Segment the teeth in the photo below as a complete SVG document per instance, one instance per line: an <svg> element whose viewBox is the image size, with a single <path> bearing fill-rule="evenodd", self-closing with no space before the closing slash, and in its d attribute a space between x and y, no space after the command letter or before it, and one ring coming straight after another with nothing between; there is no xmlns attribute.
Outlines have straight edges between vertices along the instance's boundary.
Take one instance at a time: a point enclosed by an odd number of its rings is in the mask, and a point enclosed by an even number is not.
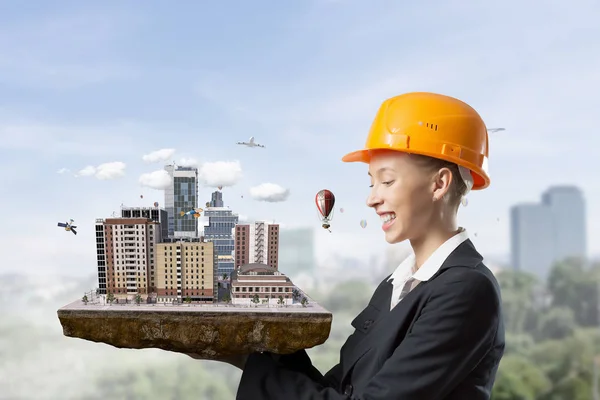
<svg viewBox="0 0 600 400"><path fill-rule="evenodd" d="M396 215L393 213L386 213L380 217L382 221L383 222L385 223L390 221L391 220L396 218Z"/></svg>

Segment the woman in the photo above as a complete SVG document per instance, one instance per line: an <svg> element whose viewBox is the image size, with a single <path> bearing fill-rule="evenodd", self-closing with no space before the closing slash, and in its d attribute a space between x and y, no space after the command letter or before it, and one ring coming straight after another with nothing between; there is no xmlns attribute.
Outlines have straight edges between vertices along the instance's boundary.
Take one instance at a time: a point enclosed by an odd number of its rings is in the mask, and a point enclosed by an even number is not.
<svg viewBox="0 0 600 400"><path fill-rule="evenodd" d="M391 245L408 239L415 252L378 286L368 305L352 322L355 331L341 349L340 362L323 376L312 365L305 351L281 356L256 352L245 359L227 361L244 369L236 398L253 400L340 399L389 400L477 400L490 399L493 382L505 346L499 286L464 230L457 225L456 218L459 205L469 191L488 188L490 181L487 171L488 139L486 126L477 112L468 105L454 98L430 93L409 93L386 100L379 110L368 136L365 149L345 155L343 161L368 163L371 188L367 203L381 217L386 240Z"/></svg>

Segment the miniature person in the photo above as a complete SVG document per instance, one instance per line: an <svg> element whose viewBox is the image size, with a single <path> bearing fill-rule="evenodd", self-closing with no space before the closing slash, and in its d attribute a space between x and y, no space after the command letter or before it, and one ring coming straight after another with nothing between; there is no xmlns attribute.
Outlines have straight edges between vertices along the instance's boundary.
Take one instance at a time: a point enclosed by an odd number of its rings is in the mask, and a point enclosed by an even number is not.
<svg viewBox="0 0 600 400"><path fill-rule="evenodd" d="M457 225L457 211L462 200L469 191L487 188L491 182L487 172L488 136L484 122L475 110L460 100L432 93L409 93L386 100L379 110L368 136L365 149L343 156L343 162L368 162L371 187L367 202L381 217L386 241L392 245L408 239L414 253L379 284L366 308L351 322L355 330L341 349L340 362L324 375L314 368L305 350L282 356L265 353L257 353L227 361L243 369L237 399L286 400L328 399L401 400L489 400L498 366L504 352L505 342L499 285L468 237L466 230Z"/></svg>

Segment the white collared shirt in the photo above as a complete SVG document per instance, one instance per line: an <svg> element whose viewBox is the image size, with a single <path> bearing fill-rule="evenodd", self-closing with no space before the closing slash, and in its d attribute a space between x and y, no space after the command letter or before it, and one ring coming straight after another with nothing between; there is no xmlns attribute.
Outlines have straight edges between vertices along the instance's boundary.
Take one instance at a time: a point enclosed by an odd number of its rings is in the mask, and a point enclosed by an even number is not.
<svg viewBox="0 0 600 400"><path fill-rule="evenodd" d="M415 272L416 266L414 253L405 259L396 269L387 281L393 283L393 290L390 302L391 310L396 305L395 302L398 298L404 286L409 279L413 278L416 282L412 285L411 290L420 282L429 280L437 273L450 254L461 244L468 239L468 234L464 228L460 228L460 232L449 239L436 249L420 268Z"/></svg>

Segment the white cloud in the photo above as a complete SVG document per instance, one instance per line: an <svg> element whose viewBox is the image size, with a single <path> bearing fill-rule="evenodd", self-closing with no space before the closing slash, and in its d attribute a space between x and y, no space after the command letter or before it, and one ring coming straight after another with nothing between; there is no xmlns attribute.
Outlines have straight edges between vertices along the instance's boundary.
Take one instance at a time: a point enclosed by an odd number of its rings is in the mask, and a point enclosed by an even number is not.
<svg viewBox="0 0 600 400"><path fill-rule="evenodd" d="M93 166L87 166L81 170L77 173L76 172L75 177L89 176L93 176L96 172L96 168Z"/></svg>
<svg viewBox="0 0 600 400"><path fill-rule="evenodd" d="M126 164L122 162L111 162L107 163L103 163L96 167L92 166L87 166L74 175L78 177L94 176L100 180L110 180L119 178L124 176L125 172Z"/></svg>
<svg viewBox="0 0 600 400"><path fill-rule="evenodd" d="M171 178L168 172L164 170L158 170L156 171L142 174L139 179L139 183L143 186L148 187L153 189L162 190L166 189L171 183Z"/></svg>
<svg viewBox="0 0 600 400"><path fill-rule="evenodd" d="M181 158L177 164L178 166L189 167L197 167L198 165L198 161L194 158Z"/></svg>
<svg viewBox="0 0 600 400"><path fill-rule="evenodd" d="M284 188L276 184L270 183L263 183L263 184L250 188L250 193L252 198L259 201L272 202L282 202L287 200L290 193L289 189Z"/></svg>
<svg viewBox="0 0 600 400"><path fill-rule="evenodd" d="M199 170L199 178L203 180L206 186L215 187L220 187L218 186L226 187L235 185L243 176L240 161L219 161L217 162L207 162L202 165Z"/></svg>
<svg viewBox="0 0 600 400"><path fill-rule="evenodd" d="M169 148L157 150L143 156L142 158L144 162L149 163L153 163L165 161L170 160L175 153L175 149Z"/></svg>
<svg viewBox="0 0 600 400"><path fill-rule="evenodd" d="M249 217L247 215L239 214L238 217L239 222L247 222L249 221Z"/></svg>
<svg viewBox="0 0 600 400"><path fill-rule="evenodd" d="M126 164L122 162L109 162L111 163L106 163L99 165L96 169L96 173L95 175L97 179L102 180L109 180L119 178L124 176L125 172Z"/></svg>
<svg viewBox="0 0 600 400"><path fill-rule="evenodd" d="M62 168L58 170L57 173L59 174L63 174L69 172L70 172L70 170L66 168Z"/></svg>

